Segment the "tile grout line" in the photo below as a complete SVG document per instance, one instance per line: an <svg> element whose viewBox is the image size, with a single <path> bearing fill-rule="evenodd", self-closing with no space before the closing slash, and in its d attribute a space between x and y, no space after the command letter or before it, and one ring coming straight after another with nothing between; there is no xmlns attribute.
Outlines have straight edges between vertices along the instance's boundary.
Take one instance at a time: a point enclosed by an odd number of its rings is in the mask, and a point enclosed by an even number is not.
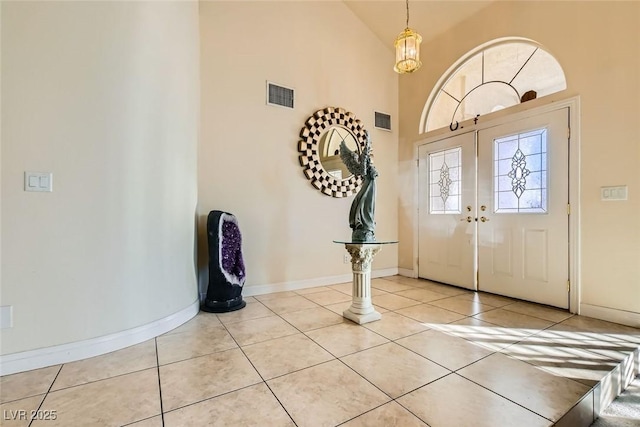
<svg viewBox="0 0 640 427"><path fill-rule="evenodd" d="M414 389L409 391L394 399L393 399L396 403L401 404L396 400L419 389L425 386L441 379L451 374L455 374L465 379L470 381L479 386L505 399L510 401L519 406L552 422L557 422L543 416L532 410L504 396L464 376L457 372L467 367L477 363L497 353L511 358L512 359L520 361L519 359L510 356L506 354L502 353L502 351L497 351L493 350L491 353L484 356L475 361L454 370L452 370L427 357L420 354L411 349L406 347L401 344L396 342L396 341L391 341L396 344L430 361L440 366L449 371L449 373L432 381ZM503 350L524 340L530 337L536 335L534 334L525 337L521 340L515 342L502 349ZM528 363L529 365L533 366L538 369L542 369L535 365ZM547 329L559 323L559 322L548 326ZM536 334L541 332L546 329L538 331ZM578 402L584 398L583 395ZM563 377L563 378L571 380L570 378ZM468 318L473 316L467 316ZM434 329L430 330L438 331ZM584 384L577 382L580 384L584 385ZM397 340L402 339L401 337ZM418 333L425 332L423 331ZM484 346L483 348L487 349ZM411 411L409 411L414 415ZM412 334L415 335L417 334ZM456 337L459 338L461 337Z"/></svg>
<svg viewBox="0 0 640 427"><path fill-rule="evenodd" d="M316 345L333 357L335 359L328 361L322 362L303 368L284 374L278 376L270 379L271 380L282 377L291 373L299 372L308 368L316 366L336 360L340 360L340 357L333 353L305 333L315 331L322 329L332 327L343 323L338 323L334 325L330 325L322 327L307 331L306 332L301 330L291 323L286 320L282 316L278 315L284 321L290 325L300 333ZM349 354L355 354L354 352ZM286 312L282 314L287 314ZM277 337L273 339L278 339Z"/></svg>
<svg viewBox="0 0 640 427"><path fill-rule="evenodd" d="M353 417L343 422L341 422L334 427L337 427L341 426L353 420L371 412L394 401L393 398L391 401L383 403L360 414Z"/></svg>
<svg viewBox="0 0 640 427"><path fill-rule="evenodd" d="M59 369L44 396L41 401L36 410L36 413L38 413L44 402L48 396L48 395L51 391L51 389L53 385L57 379L64 365L65 364L62 364ZM37 418L32 418L29 422L28 427L32 427L33 421Z"/></svg>
<svg viewBox="0 0 640 427"><path fill-rule="evenodd" d="M306 334L306 332L316 331L317 330L341 324L342 322L334 324L311 329L307 331L303 331L284 318L279 314L273 312L273 315L240 321L231 323L232 324L247 321L255 320L268 317L279 317L285 322L292 327L301 334L313 341L316 344L333 356L336 357L333 354L317 343ZM268 339L261 341L249 343L244 345L245 347L264 343L286 337L295 335L296 334L291 334L278 337L268 338ZM242 346L238 344L234 337L226 327L228 325L224 324L223 325L238 347L238 348L242 348ZM292 312L282 313L285 314L296 313L307 310L318 309L314 307L312 308L304 309ZM339 316L341 316L323 306L322 307L331 312ZM221 351L227 351L226 349ZM201 357L200 355L195 357ZM171 363L177 363L176 361Z"/></svg>
<svg viewBox="0 0 640 427"><path fill-rule="evenodd" d="M231 324L238 323L250 320L254 320L269 317L270 317L277 314L274 312L259 300L256 299L255 302L251 302L251 304L258 303L266 309L272 313L264 316L261 315L255 318L253 318L241 320L236 321L228 322L228 324ZM220 322L226 328L227 323L223 322L217 314L211 313L217 316L216 317Z"/></svg>
<svg viewBox="0 0 640 427"><path fill-rule="evenodd" d="M311 332L339 325L343 323L338 323L331 325L324 326L306 331L303 331L288 321L279 314L275 314L278 316L285 322L287 323L312 342L333 357L333 360L321 362L280 375L269 379L270 380L276 379L292 373L299 372L303 370L336 360L340 360L340 358L348 356L393 342L393 341L374 331L364 328L369 331L389 341L373 346L340 356L336 355L309 336L308 337L307 332ZM256 343L247 344L247 346L259 344L294 335L287 335L282 337L272 338ZM348 323L352 323L356 326L362 326L350 321ZM300 311L310 310L315 308L299 310ZM282 313L284 314L288 314L292 312ZM323 305L322 308L327 309ZM337 312L336 315L340 316Z"/></svg>
<svg viewBox="0 0 640 427"><path fill-rule="evenodd" d="M297 424L291 415L271 388L267 382L251 360L247 355L244 350L239 344L235 338L227 328L226 325L223 325L225 329L229 335L234 341L244 356L261 379L263 384L267 387L280 406L285 412L294 425L297 427ZM275 315L279 317L285 322L287 321L277 314ZM255 385L254 383L250 386Z"/></svg>
<svg viewBox="0 0 640 427"><path fill-rule="evenodd" d="M333 361L338 360L338 358L336 358L332 355L333 359L324 361L307 366L303 368L296 369L292 371L272 377L264 381L265 382L270 381L281 378L290 374L292 374L300 372L309 368L311 368L319 366Z"/></svg>
<svg viewBox="0 0 640 427"><path fill-rule="evenodd" d="M551 372L546 370L543 366L539 366L529 362L507 354L503 352L510 347L522 343L531 338L538 336L545 331L559 324L560 324L574 316L574 314L568 318L560 321L554 322L548 319L540 319L552 322L552 324L529 335L520 339L513 343L506 346L500 350L492 352L493 353L454 371L456 374L506 399L511 401L511 400L488 388L458 373L458 371L474 364L494 354L498 353L511 359L516 361L523 362L550 375L555 375ZM590 388L589 392L587 394L594 388L574 379L564 376L561 377L562 378ZM586 394L585 394L566 412L558 419L558 421L585 398ZM557 422L545 417L538 413L515 402L513 402L526 409L549 420L554 423ZM591 354L599 356L596 352ZM524 313L513 312L518 314L522 314ZM529 317L537 318L534 315ZM618 365L623 362L617 362Z"/></svg>
<svg viewBox="0 0 640 427"><path fill-rule="evenodd" d="M159 393L160 403L160 412L162 424L163 427L165 426L164 414L162 394L161 377L160 372L160 368L158 348L157 337L154 340L156 360L156 368L158 380Z"/></svg>
<svg viewBox="0 0 640 427"><path fill-rule="evenodd" d="M542 367L529 362L526 360L522 360L504 353L502 351L508 348L518 344L522 343L528 339L536 336L546 330L563 322L563 321L554 323L545 328L538 331L533 334L527 336L518 341L511 344L498 351L498 353L510 358L510 359L526 363L534 368L542 370L546 373L553 375L552 373L546 370ZM562 376L561 378L568 380L581 385L586 385L572 378ZM617 362L616 368L617 366L622 362ZM594 355L598 355L596 352ZM600 381L597 382L600 383Z"/></svg>
<svg viewBox="0 0 640 427"><path fill-rule="evenodd" d="M282 408L285 412L294 425L297 427L298 425L289 412L271 388L269 384L265 381L264 382L265 386L266 386L278 403Z"/></svg>
<svg viewBox="0 0 640 427"><path fill-rule="evenodd" d="M252 366L260 378L262 382L266 384L265 380L255 367L251 361L246 355L236 340L227 328L225 324L220 321L221 325L229 335L236 345L236 347L204 354L173 362L168 363L161 366L167 366L173 364L208 356L213 354L226 352L234 350L240 350ZM166 412L170 412L200 403L209 400L235 392L241 390L251 387L260 383L254 383L246 386L210 397L193 402L186 405L175 408ZM220 320L216 313L216 319ZM158 370L160 366L158 362ZM246 319L249 320L256 320L254 319ZM272 317L271 315L266 317ZM238 323L237 321L232 323Z"/></svg>
<svg viewBox="0 0 640 427"><path fill-rule="evenodd" d="M402 408L414 416L421 421L428 427L430 426L427 421L420 417L415 413L405 406L400 402L396 399L393 401L400 406Z"/></svg>
<svg viewBox="0 0 640 427"><path fill-rule="evenodd" d="M340 360L341 357L344 357L356 354L365 351L390 343L394 343L400 346L429 361L447 370L451 373L456 371L451 370L440 364L406 347L401 345L401 344L396 343L397 340L411 336L430 330L434 330L435 331L440 332L435 329L429 328L424 331L420 331L410 335L396 339L396 340L390 339L383 335L375 331L368 328L364 327L364 325L358 325L356 326L361 326L370 331L382 337L383 338L388 340L388 342L387 343L383 343L369 347L364 349L358 350L352 353L348 353L348 354L342 356L338 356L328 350L314 340L305 333L308 332L315 331L317 330L330 327L336 325L331 325L310 330L305 332L300 330L294 325L290 323L293 327L297 329L306 336L319 346L337 359ZM416 319L414 319L401 313L398 313L394 310L389 310L389 312L393 313L414 321L421 323L426 323L420 321ZM473 317L473 315L467 315L460 313L454 312L441 307L434 306L434 307L441 308L445 310L450 311L459 315L461 315L466 316L461 319L458 320L462 320L466 318ZM476 361L469 364L469 365L465 365L465 367L470 365L493 354L497 352L493 350L493 352L481 358ZM452 296L447 296L443 299L456 297L461 295L454 295ZM419 303L415 305L426 304L428 303L421 302L417 302ZM407 307L401 307L403 308L399 308L396 310L400 310ZM303 368L301 369L294 372L297 372L307 368ZM490 311L494 309L496 309L499 307L495 307L490 310L487 311ZM467 341L473 344L471 341L465 339L465 341ZM390 292L387 293L395 295L394 293ZM284 321L288 323L287 320L283 318ZM282 317L281 315L276 313L278 316ZM322 306L322 307L326 309L326 306ZM303 295L298 295L303 297L305 296ZM298 310L300 311L304 311L304 309L302 310ZM283 376L287 374L284 374L280 376ZM410 299L412 298L404 297ZM316 366L320 364L316 364L315 366ZM416 288L414 289L418 289L420 288ZM282 314L286 314L288 313L284 313Z"/></svg>
<svg viewBox="0 0 640 427"><path fill-rule="evenodd" d="M135 370L103 378L93 380L64 387L59 389L52 391L55 392L66 390L77 387L91 384L124 376L131 374L142 372L148 370L155 368L153 365L149 367ZM87 358L85 359L79 359L82 360L86 360L91 358ZM98 357L100 356L95 356ZM74 362L69 362L72 363ZM176 362L171 362L174 363ZM7 403L9 402L4 402Z"/></svg>
<svg viewBox="0 0 640 427"><path fill-rule="evenodd" d="M262 382L257 382L252 384L246 385L234 390L232 390L209 397L200 399L190 403L169 410L164 413L169 413L202 403L211 400L243 390L260 384ZM141 420L135 421L131 423L125 425L127 426L131 424L151 418L156 417L154 416Z"/></svg>
<svg viewBox="0 0 640 427"><path fill-rule="evenodd" d="M397 400L415 391L435 382L451 375L455 375L471 382L477 385L493 394L498 396L521 407L526 410L540 416L545 419L553 423L554 421L550 420L523 406L479 384L478 384L459 374L455 371L450 371L449 373L413 390L412 390L392 400L413 415L415 416L429 426L427 420L423 419L401 403Z"/></svg>
<svg viewBox="0 0 640 427"><path fill-rule="evenodd" d="M445 369L450 373L454 373L463 368L471 365L481 360L494 354L496 352L493 352L485 356L481 357L481 358L462 367L455 370L453 370L427 357L415 351L414 350L394 341L393 342L393 343L429 361ZM403 396L407 394L406 392Z"/></svg>
<svg viewBox="0 0 640 427"><path fill-rule="evenodd" d="M346 368L350 370L360 377L380 392L390 400L386 402L378 406L381 406L395 400L394 398L393 398L376 385L371 381L358 372L339 358L337 358L338 361L343 364ZM359 416L370 411L366 411L358 415ZM345 357L347 356L342 356Z"/></svg>
<svg viewBox="0 0 640 427"><path fill-rule="evenodd" d="M572 313L568 313L571 315L566 318L559 321L553 320L552 320L531 314L522 313L517 311L509 310L508 308L504 308L504 310L509 311L512 313L520 314L523 315L550 322L554 322L554 325L558 323L560 323L571 318L572 317L576 315ZM513 304L509 304L503 307L507 307L511 305L514 305L523 301L519 301L519 302Z"/></svg>
<svg viewBox="0 0 640 427"><path fill-rule="evenodd" d="M566 412L563 414L555 421L526 407L491 389L457 372L463 369L491 356L498 353L513 360L523 362L537 369L541 369L547 374L554 375L538 366L523 360L511 356L501 352L504 350L512 346L522 342L528 338L532 337L562 322L556 322L541 330L509 345L501 350L497 351L453 372L455 374L483 388L484 389L501 397L525 409L554 423L558 422L559 420L575 406L582 401L586 395L581 396L579 400ZM560 377L584 386L586 385L570 378L564 377ZM587 395L593 388L591 386Z"/></svg>
<svg viewBox="0 0 640 427"><path fill-rule="evenodd" d="M353 352L342 356L338 356L331 352L320 344L307 335L305 332L299 330L296 326L292 324L290 325L297 329L309 339L313 341L317 345L321 348L326 351L330 354L338 361L353 372L390 399L390 400L384 403L364 412L353 417L337 425L341 425L376 409L391 402L395 402L396 400L385 392L380 388L372 382L343 361L340 357L345 357L353 355L392 343L399 345L395 341L388 338L377 332L364 327L364 326L359 324L355 324L355 322L351 322L358 326L362 327L367 330L389 341ZM422 385L416 389L409 391L411 392L416 390L424 386L452 373L449 369L442 367L445 369L450 372L449 373L430 382ZM427 360L440 366L442 366L423 356L418 354L421 357ZM306 367L294 372L298 372L310 367ZM312 366L317 366L321 364L331 362L329 361ZM330 325L323 328L327 328L336 325ZM396 312L392 310L388 311L394 313ZM284 321L288 323L286 319L283 318ZM313 330L323 329L322 328L318 328ZM409 412L416 416L410 410ZM290 373L279 376L288 375ZM423 421L420 417L416 417ZM395 313L397 314L402 315L399 313ZM322 307L326 309L323 305Z"/></svg>
<svg viewBox="0 0 640 427"><path fill-rule="evenodd" d="M341 358L353 355L392 343L396 342L382 335L375 331L365 328L369 331L389 341L382 343L340 356L337 356L312 338L308 336L306 332L317 331L317 330L327 328L341 324L341 323L333 325L324 326L319 328L312 329L308 331L302 331L282 317L281 315L276 313L280 318L286 322L296 329L302 334L309 339L315 344L331 355L335 359L323 362L302 368L277 376L270 379L271 380L308 369L317 366L334 361L339 361L345 366L371 385L382 393L390 399L390 400L345 421L337 425L341 425L349 421L396 400L390 396L385 392L365 377L343 361ZM449 371L449 373L432 381L421 386L415 389L410 391L411 392L416 390L428 384L444 377L454 372L447 368L443 367L445 369ZM435 364L438 364L423 356L416 353L419 356L426 359ZM348 322L353 324L356 326L365 327L354 322ZM321 307L326 309L326 306L321 306ZM409 318L407 319L416 320L406 317L408 316L402 316ZM278 339L279 338L274 338L270 340ZM417 333L424 332L425 331L421 331ZM417 417L418 419L422 420L421 418ZM304 311L304 309L298 311ZM288 312L282 314L288 314ZM403 396L408 393L406 393L401 396ZM390 310L389 312L394 312ZM299 295L303 297L303 295ZM338 316L340 315L336 313Z"/></svg>
<svg viewBox="0 0 640 427"><path fill-rule="evenodd" d="M526 410L554 423L557 422L549 418L538 413L531 409L524 406L501 394L482 385L471 379L464 376L457 372L453 372L453 374L473 383L482 388L516 405L521 407Z"/></svg>
<svg viewBox="0 0 640 427"><path fill-rule="evenodd" d="M324 363L328 363L333 361L337 361L341 363L348 369L352 371L374 387L390 399L393 400L390 396L374 384L366 378L352 368L343 361L338 356L331 352L320 344L307 335L307 334L299 329L294 325L290 323L285 319L280 316L284 321L288 323L293 327L300 332L306 337L332 356L335 358L332 360L320 363L313 366L318 366ZM390 343L392 341L381 335L376 333L375 331L371 331L365 328L363 328L387 340L387 342L358 351L357 352L342 356L343 357L373 348L381 346ZM299 370L297 372L310 368L311 367L307 367ZM384 402L381 406L390 402ZM331 325L326 327L336 326L335 325ZM271 391L271 389L268 384L267 385ZM283 374L282 376L290 374ZM363 415L362 413L357 416ZM362 326L361 324L356 326ZM318 328L317 330L322 328ZM344 421L346 422L350 420ZM282 313L285 314L287 313ZM351 322L354 323L356 322ZM344 423L339 423L342 424Z"/></svg>
<svg viewBox="0 0 640 427"><path fill-rule="evenodd" d="M472 382L496 395L503 397L507 400L511 401L511 400L485 387L480 384L474 382L458 373L458 371L463 369L474 364L491 356L497 353L499 353L505 356L510 357L506 354L502 353L502 349L503 350L524 340L540 333L544 330L553 326L561 322L556 322L542 329L515 342L508 345L500 350L492 350L491 354L486 355L475 361L457 369L452 371L450 369L450 374L454 374L466 379L467 380ZM513 305L520 301L514 301L507 304L500 306L493 306L490 304L484 304L493 307L488 310L466 316L465 318L471 318L475 319L480 320L487 323L492 323L481 319L476 318L475 316L482 313L492 311L499 309L503 309L511 312L528 316L527 314L515 312L507 309L508 306ZM435 305L429 302L436 301L442 301L446 298L441 298L437 300L432 300L424 303L434 307L437 307L442 309L447 310L446 308ZM515 402L512 402L517 405L535 414L543 416ZM466 294L461 294L459 295L453 295L446 297L449 298L453 298L458 297ZM436 362L426 357L416 353L421 356L432 362L442 366ZM544 319L534 316L530 316L530 317L548 321L553 322L548 319ZM465 338L461 338L472 344L477 345L472 341ZM494 324L498 327L504 328L505 327L500 325ZM406 348L402 344L396 343L404 348ZM411 392L408 392L397 398L399 398ZM414 351L409 348L408 347L407 350ZM458 313L452 310L448 310L456 313ZM451 335L455 337L460 338L455 335ZM481 292L476 290L475 293ZM448 369L444 365L443 368ZM486 349L486 347L481 346L481 347ZM401 315L403 313L396 313ZM431 330L438 330L429 328ZM470 302L474 302L471 299ZM481 300L479 303L482 304ZM562 321L567 320L566 318ZM435 290L431 292L436 292ZM457 314L462 314L461 312ZM448 323L453 323L452 321ZM514 360L519 360L518 358ZM533 366L537 368L534 364ZM544 417L542 418L549 419ZM550 420L548 421L555 422ZM441 377L440 379L445 377ZM400 404L399 402L396 403ZM447 332L442 332L445 333ZM407 409L409 408L404 408Z"/></svg>
<svg viewBox="0 0 640 427"><path fill-rule="evenodd" d="M363 328L366 330L373 333L388 341L362 349L358 350L354 352L345 354L346 355L339 356L330 351L304 332L302 332L305 336L337 359L340 359L340 357L345 357L350 355L355 354L377 347L378 347L389 343L393 341L389 339L378 333L367 328ZM308 331L309 332L314 332L323 329L343 324L341 323L335 325L331 325L324 327ZM363 326L350 321L350 323L354 323L353 324L361 327Z"/></svg>

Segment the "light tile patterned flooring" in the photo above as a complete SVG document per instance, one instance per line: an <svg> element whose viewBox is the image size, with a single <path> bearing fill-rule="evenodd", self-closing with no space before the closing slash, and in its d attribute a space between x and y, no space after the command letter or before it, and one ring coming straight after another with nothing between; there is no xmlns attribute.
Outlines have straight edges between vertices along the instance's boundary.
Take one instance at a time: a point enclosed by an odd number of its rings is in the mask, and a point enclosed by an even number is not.
<svg viewBox="0 0 640 427"><path fill-rule="evenodd" d="M536 426L589 424L605 390L598 381L620 388L621 377L637 374L640 330L571 314L565 311L415 279L395 276L372 280L373 302L383 314L382 320L360 326L342 318L340 313L350 305L351 283L246 298L248 304L243 310L218 315L204 312L178 328L152 340L99 357L2 377L0 393L3 426L28 426L29 421L8 419L19 411L55 411L56 420L33 420L32 426L297 426L456 426Z"/></svg>

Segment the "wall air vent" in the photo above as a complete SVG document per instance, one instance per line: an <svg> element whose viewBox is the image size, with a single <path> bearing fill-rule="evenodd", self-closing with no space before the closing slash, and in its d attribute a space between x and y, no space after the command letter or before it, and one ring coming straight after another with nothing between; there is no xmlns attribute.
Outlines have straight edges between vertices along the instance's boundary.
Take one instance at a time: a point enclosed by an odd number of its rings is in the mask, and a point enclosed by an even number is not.
<svg viewBox="0 0 640 427"><path fill-rule="evenodd" d="M388 114L376 111L375 114L375 128L391 131L391 116Z"/></svg>
<svg viewBox="0 0 640 427"><path fill-rule="evenodd" d="M267 105L273 105L280 106L294 109L294 90L286 87L280 86L270 82L267 82Z"/></svg>

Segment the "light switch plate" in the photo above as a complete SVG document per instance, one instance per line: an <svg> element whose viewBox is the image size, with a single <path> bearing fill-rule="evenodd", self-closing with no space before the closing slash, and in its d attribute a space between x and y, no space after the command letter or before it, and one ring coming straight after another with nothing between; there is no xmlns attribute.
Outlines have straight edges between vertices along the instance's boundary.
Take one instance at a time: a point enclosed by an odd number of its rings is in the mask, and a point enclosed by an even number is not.
<svg viewBox="0 0 640 427"><path fill-rule="evenodd" d="M32 192L52 192L52 173L48 172L31 172L25 171L24 176L24 190Z"/></svg>
<svg viewBox="0 0 640 427"><path fill-rule="evenodd" d="M621 186L611 186L601 187L601 200L606 201L615 201L626 200L628 199L627 190L627 185Z"/></svg>

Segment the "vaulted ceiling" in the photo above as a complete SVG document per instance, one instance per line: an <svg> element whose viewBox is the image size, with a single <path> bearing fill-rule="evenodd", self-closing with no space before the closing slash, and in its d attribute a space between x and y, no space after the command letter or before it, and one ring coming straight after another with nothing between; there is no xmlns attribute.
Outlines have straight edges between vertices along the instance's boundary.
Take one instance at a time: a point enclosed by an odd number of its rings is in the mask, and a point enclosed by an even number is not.
<svg viewBox="0 0 640 427"><path fill-rule="evenodd" d="M433 38L493 3L495 0L462 1L448 0L409 0L409 26L418 32L423 38L423 43ZM346 5L386 44L393 50L393 43L398 34L406 27L406 0L388 0L384 1L364 0L343 0Z"/></svg>

